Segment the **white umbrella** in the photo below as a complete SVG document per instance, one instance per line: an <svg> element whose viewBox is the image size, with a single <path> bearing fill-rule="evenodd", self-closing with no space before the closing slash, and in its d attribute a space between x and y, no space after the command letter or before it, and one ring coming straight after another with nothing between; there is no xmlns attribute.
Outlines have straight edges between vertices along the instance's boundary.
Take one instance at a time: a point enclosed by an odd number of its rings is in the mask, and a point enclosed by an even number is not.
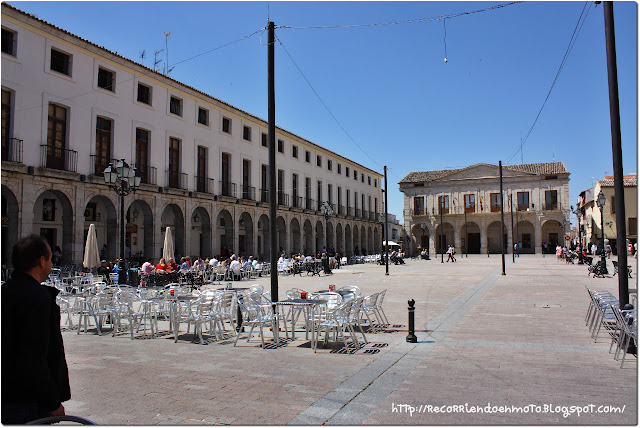
<svg viewBox="0 0 640 428"><path fill-rule="evenodd" d="M83 266L90 269L96 267L100 266L100 260L97 241L95 229L95 224L90 224L87 236L84 253Z"/></svg>
<svg viewBox="0 0 640 428"><path fill-rule="evenodd" d="M167 227L166 230L164 240L163 253L162 257L168 262L170 258L174 258L174 244L172 236L170 227Z"/></svg>

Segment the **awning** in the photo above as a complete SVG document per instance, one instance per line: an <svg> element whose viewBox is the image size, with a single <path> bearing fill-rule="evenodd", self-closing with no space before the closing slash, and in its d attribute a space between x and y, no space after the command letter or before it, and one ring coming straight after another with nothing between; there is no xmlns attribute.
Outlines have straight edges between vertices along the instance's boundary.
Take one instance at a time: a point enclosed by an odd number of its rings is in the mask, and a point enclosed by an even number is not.
<svg viewBox="0 0 640 428"><path fill-rule="evenodd" d="M394 246L400 246L399 244L393 241L387 241L383 241L383 245ZM386 243L388 242L388 244Z"/></svg>

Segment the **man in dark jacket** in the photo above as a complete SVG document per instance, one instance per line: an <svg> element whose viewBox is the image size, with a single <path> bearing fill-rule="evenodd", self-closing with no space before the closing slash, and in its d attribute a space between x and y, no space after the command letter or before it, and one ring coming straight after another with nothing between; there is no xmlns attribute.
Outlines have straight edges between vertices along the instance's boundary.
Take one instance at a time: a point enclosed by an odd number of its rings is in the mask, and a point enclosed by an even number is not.
<svg viewBox="0 0 640 428"><path fill-rule="evenodd" d="M40 284L47 279L52 266L52 253L48 243L38 236L32 235L16 243L12 251L12 261L14 269L11 279L1 286L1 345L2 387L1 418L2 424L22 424L42 417L64 415L65 411L62 402L70 399L70 390L68 372L60 326L60 307L55 303L59 290Z"/></svg>

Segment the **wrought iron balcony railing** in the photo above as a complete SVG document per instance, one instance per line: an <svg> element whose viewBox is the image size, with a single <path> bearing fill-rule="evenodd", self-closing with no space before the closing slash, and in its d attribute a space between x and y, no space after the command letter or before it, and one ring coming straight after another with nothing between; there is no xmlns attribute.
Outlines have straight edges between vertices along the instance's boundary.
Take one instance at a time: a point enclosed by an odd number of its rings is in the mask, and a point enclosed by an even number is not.
<svg viewBox="0 0 640 428"><path fill-rule="evenodd" d="M23 140L15 138L2 138L2 161L7 161L11 162L22 163Z"/></svg>
<svg viewBox="0 0 640 428"><path fill-rule="evenodd" d="M177 171L168 170L166 171L167 183L167 187L176 189L180 189L187 190L188 188L188 177L186 173L181 173Z"/></svg>
<svg viewBox="0 0 640 428"><path fill-rule="evenodd" d="M67 171L77 172L77 151L55 147L45 144L41 145L41 167Z"/></svg>

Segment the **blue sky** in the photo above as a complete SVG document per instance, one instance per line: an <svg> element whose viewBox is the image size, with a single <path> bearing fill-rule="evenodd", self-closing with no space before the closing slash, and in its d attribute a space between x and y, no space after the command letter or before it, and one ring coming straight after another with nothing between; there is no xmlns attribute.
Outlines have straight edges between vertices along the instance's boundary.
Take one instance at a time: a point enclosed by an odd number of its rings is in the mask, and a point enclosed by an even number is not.
<svg viewBox="0 0 640 428"><path fill-rule="evenodd" d="M523 147L523 163L564 161L570 172L570 199L574 205L579 192L592 186L592 181L613 174L603 6L582 2L540 2L535 1L439 21L429 20L419 23L322 29L276 28L276 119L277 125L381 173L388 165L389 211L402 218L403 199L396 183L411 171L464 167L480 162L505 165L521 163L521 153L512 156L536 118L560 66L583 8L587 4L585 21L542 113ZM381 23L442 16L481 9L504 3L484 2L50 2L9 1L14 6L137 62L142 50L147 51L143 64L152 68L154 51L165 48L164 32L172 32L168 42L171 77L262 118L267 119L267 31L221 48L215 49L265 28L269 17L277 26L300 27ZM637 173L637 7L635 2L614 2L624 173ZM445 58L445 24L447 63Z"/></svg>

